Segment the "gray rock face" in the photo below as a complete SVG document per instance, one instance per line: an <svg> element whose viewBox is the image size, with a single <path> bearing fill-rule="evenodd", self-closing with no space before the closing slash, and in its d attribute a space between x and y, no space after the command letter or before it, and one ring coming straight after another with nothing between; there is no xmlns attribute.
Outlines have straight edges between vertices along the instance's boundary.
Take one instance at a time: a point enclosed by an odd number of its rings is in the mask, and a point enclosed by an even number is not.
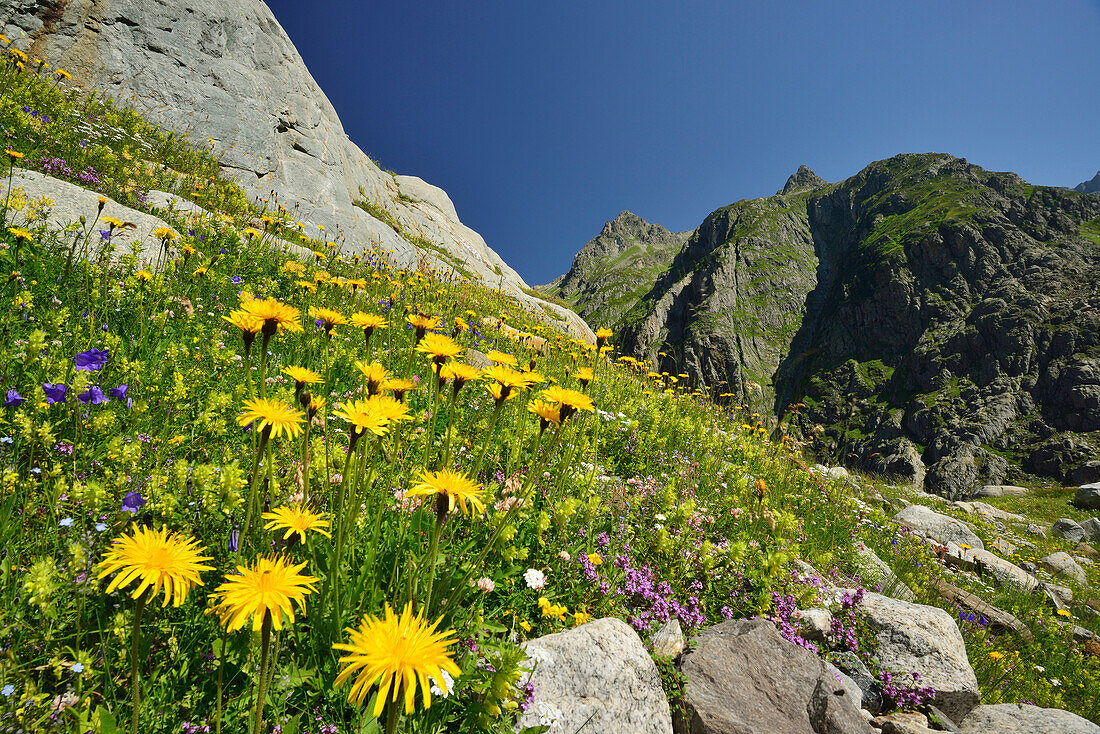
<svg viewBox="0 0 1100 734"><path fill-rule="evenodd" d="M897 600L867 592L860 607L874 631L877 647L876 654L881 668L899 673L918 672L922 677L922 683L936 690L935 704L954 720L959 720L979 703L979 690L975 674L968 661L964 640L952 616L941 609Z"/></svg>
<svg viewBox="0 0 1100 734"><path fill-rule="evenodd" d="M1075 491L1074 504L1078 507L1084 509L1100 509L1100 481L1088 484L1082 485Z"/></svg>
<svg viewBox="0 0 1100 734"><path fill-rule="evenodd" d="M687 678L685 696L691 718L680 729L695 734L754 734L760 732L782 732L792 734L843 732L870 734L872 730L860 714L845 688L814 654L783 639L769 621L757 619L726 622L704 630L682 659L681 669Z"/></svg>
<svg viewBox="0 0 1100 734"><path fill-rule="evenodd" d="M570 270L543 288L574 304L578 313L592 325L617 329L623 316L635 302L651 289L659 275L687 240L691 232L673 233L658 224L650 223L629 211L623 211L613 220L606 223L599 234L583 246L575 256Z"/></svg>
<svg viewBox="0 0 1100 734"><path fill-rule="evenodd" d="M1078 543L1085 539L1085 530L1075 521L1068 518L1063 518L1054 522L1052 530L1052 534L1065 540L1072 543Z"/></svg>
<svg viewBox="0 0 1100 734"><path fill-rule="evenodd" d="M1087 575L1085 571L1068 553L1058 552L1040 559L1039 564L1053 574L1075 581L1083 585L1087 583Z"/></svg>
<svg viewBox="0 0 1100 734"><path fill-rule="evenodd" d="M519 719L518 727L538 726L542 717L559 719L563 731L574 732L586 725L591 731L627 734L672 734L671 715L656 667L634 630L617 618L603 618L566 631L531 640L523 645L530 659L538 661L530 678L536 690L534 705Z"/></svg>
<svg viewBox="0 0 1100 734"><path fill-rule="evenodd" d="M965 544L973 548L984 549L984 545L980 539L964 522L936 512L925 506L913 504L903 509L894 516L894 520L925 536L933 538L943 544L951 542L961 545Z"/></svg>
<svg viewBox="0 0 1100 734"><path fill-rule="evenodd" d="M960 724L961 734L1100 734L1100 726L1069 712L1021 704L978 705Z"/></svg>
<svg viewBox="0 0 1100 734"><path fill-rule="evenodd" d="M1100 481L1100 460L1090 460L1070 470L1065 477L1065 483L1070 486L1086 484Z"/></svg>
<svg viewBox="0 0 1100 734"><path fill-rule="evenodd" d="M94 88L141 111L151 120L200 142L210 140L226 171L234 174L248 194L268 198L274 192L288 208L298 203L298 218L314 226L323 224L329 237L343 236L350 252L389 251L396 264L414 267L422 263L441 269L460 268L537 308L550 308L579 335L591 338L591 330L574 314L523 293L526 283L473 230L462 224L445 192L417 178L385 173L348 138L336 113L270 10L259 0L226 3L215 0L74 0L60 4L37 0L0 0L0 31L23 49L71 72L77 84ZM398 229L355 206L361 199L386 212ZM413 245L417 237L442 247L447 256Z"/></svg>
<svg viewBox="0 0 1100 734"><path fill-rule="evenodd" d="M1000 585L1012 585L1027 591L1035 591L1040 586L1037 578L1020 567L988 551L977 549L959 550L959 555L962 559L970 562L984 575L990 576Z"/></svg>

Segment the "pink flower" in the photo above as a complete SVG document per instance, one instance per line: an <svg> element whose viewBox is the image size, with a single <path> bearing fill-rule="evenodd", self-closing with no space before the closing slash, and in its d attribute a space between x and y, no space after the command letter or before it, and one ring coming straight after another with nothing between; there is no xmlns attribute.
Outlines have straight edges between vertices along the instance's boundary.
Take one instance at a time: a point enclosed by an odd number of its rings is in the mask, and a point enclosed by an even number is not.
<svg viewBox="0 0 1100 734"><path fill-rule="evenodd" d="M495 582L491 579L487 577L481 577L477 582L477 587L482 591L487 593L495 590Z"/></svg>

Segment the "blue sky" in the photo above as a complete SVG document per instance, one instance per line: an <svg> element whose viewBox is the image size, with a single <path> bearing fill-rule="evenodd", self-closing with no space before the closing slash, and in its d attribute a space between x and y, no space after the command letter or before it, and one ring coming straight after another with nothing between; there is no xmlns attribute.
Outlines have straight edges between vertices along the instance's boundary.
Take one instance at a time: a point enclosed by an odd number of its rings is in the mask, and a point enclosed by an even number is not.
<svg viewBox="0 0 1100 734"><path fill-rule="evenodd" d="M575 251L623 208L675 230L694 229L711 210L740 199L771 195L802 162L831 182L852 175L870 162L902 152L948 152L992 170L1014 170L1032 183L1074 186L1100 170L1100 0L1025 2L1015 0L818 2L674 2L574 0L485 2L267 2L337 110L350 137L385 168L420 177L447 190L461 217L531 284L544 283L568 269Z"/></svg>

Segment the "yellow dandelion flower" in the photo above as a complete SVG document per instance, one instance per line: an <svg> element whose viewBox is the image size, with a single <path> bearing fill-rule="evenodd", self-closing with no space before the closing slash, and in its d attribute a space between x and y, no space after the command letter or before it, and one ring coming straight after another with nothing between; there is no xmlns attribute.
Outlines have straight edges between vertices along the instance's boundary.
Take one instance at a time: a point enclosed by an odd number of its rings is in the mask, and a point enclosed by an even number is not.
<svg viewBox="0 0 1100 734"><path fill-rule="evenodd" d="M431 330L438 329L441 325L441 321L436 317L427 315L420 313L416 313L406 317L407 322L414 327L415 333L415 340L418 344L426 333Z"/></svg>
<svg viewBox="0 0 1100 734"><path fill-rule="evenodd" d="M441 364L449 358L457 358L463 353L464 349L447 336L433 332L425 334L416 347L416 350L430 357L437 365Z"/></svg>
<svg viewBox="0 0 1100 734"><path fill-rule="evenodd" d="M383 316L376 314L370 314L362 312L357 312L351 316L350 322L352 326L363 329L368 339L374 330L388 328L389 324L388 320Z"/></svg>
<svg viewBox="0 0 1100 734"><path fill-rule="evenodd" d="M151 281L153 277L152 273L148 271L143 269L138 271L134 274L136 279L140 281L145 282Z"/></svg>
<svg viewBox="0 0 1100 734"><path fill-rule="evenodd" d="M592 399L588 396L580 392L554 385L542 391L542 395L547 401L558 403L561 407L561 416L563 421L568 419L572 415L579 410L583 410L591 412L595 409Z"/></svg>
<svg viewBox="0 0 1100 734"><path fill-rule="evenodd" d="M299 332L303 330L300 320L300 313L298 309L273 299L251 299L242 302L241 306L244 311L257 317L263 321L262 333L266 336L274 335L280 329L295 332Z"/></svg>
<svg viewBox="0 0 1100 734"><path fill-rule="evenodd" d="M356 360L355 365L363 375L366 381L368 395L375 395L380 393L384 384L391 375L382 363L375 361L368 364L360 360Z"/></svg>
<svg viewBox="0 0 1100 734"><path fill-rule="evenodd" d="M258 398L244 401L243 405L246 410L238 416L237 421L242 427L254 422L258 422L254 429L261 431L262 435L277 438L285 432L291 440L301 434L304 414L289 404L278 400Z"/></svg>
<svg viewBox="0 0 1100 734"><path fill-rule="evenodd" d="M517 359L512 355L495 350L491 350L486 356L488 360L498 365L503 365L515 368L518 364Z"/></svg>
<svg viewBox="0 0 1100 734"><path fill-rule="evenodd" d="M562 421L560 407L556 404L537 399L527 405L528 411L539 417L541 425L541 430L545 431L549 424L560 425Z"/></svg>
<svg viewBox="0 0 1100 734"><path fill-rule="evenodd" d="M420 482L407 492L407 496L425 496L436 495L438 503L446 502L446 512L452 511L457 503L461 512L470 515L474 509L479 515L486 508L480 497L484 493L481 486L460 473L443 469L437 472L425 471L420 474Z"/></svg>
<svg viewBox="0 0 1100 734"><path fill-rule="evenodd" d="M34 235L25 229L17 227L9 227L7 231L18 240L30 241L34 239Z"/></svg>
<svg viewBox="0 0 1100 734"><path fill-rule="evenodd" d="M361 707L375 683L378 687L373 716L380 716L387 701L397 702L403 694L406 714L413 713L416 692L419 685L425 710L430 707L431 696L429 677L442 682L444 670L456 678L462 673L449 656L446 648L456 642L453 629L443 633L435 632L441 619L429 625L422 617L422 610L414 616L410 602L398 618L387 603L383 618L365 615L358 629L347 628L350 638L348 643L335 643L332 648L347 653L337 661L344 666L334 681L338 687L355 676L347 700Z"/></svg>
<svg viewBox="0 0 1100 734"><path fill-rule="evenodd" d="M200 554L205 550L195 540L169 532L165 527L158 531L149 528L137 527L130 536L122 536L114 540L103 561L97 565L99 580L116 571L121 571L106 588L107 593L126 586L133 580L140 580L131 597L137 599L150 587L154 596L164 589L163 607L171 601L177 607L181 605L192 586L201 586L200 572L214 569L201 563L211 559Z"/></svg>
<svg viewBox="0 0 1100 734"><path fill-rule="evenodd" d="M299 280L295 283L303 289L308 291L311 293L316 293L316 287L314 283L310 281L303 280Z"/></svg>
<svg viewBox="0 0 1100 734"><path fill-rule="evenodd" d="M453 381L453 388L456 393L468 382L479 379L481 375L481 370L465 363L451 361L441 366L439 370L439 376L441 380L449 380Z"/></svg>
<svg viewBox="0 0 1100 734"><path fill-rule="evenodd" d="M347 323L345 317L339 312L328 308L311 306L308 312L310 316L323 322L326 334L330 335L336 325L342 325Z"/></svg>
<svg viewBox="0 0 1100 734"><path fill-rule="evenodd" d="M174 241L178 238L178 234L171 229L164 227L159 227L152 232L153 236L165 243Z"/></svg>
<svg viewBox="0 0 1100 734"><path fill-rule="evenodd" d="M384 390L388 390L392 392L395 399L399 401L403 400L405 393L418 388L418 385L413 381L406 379L396 378L398 379L388 379L382 386Z"/></svg>
<svg viewBox="0 0 1100 734"><path fill-rule="evenodd" d="M320 374L310 369L299 366L287 366L281 371L295 381L296 385L296 391L300 391L305 385L316 384L321 382L322 378Z"/></svg>
<svg viewBox="0 0 1100 734"><path fill-rule="evenodd" d="M592 368L583 367L576 370L573 375L582 386L586 386L595 377Z"/></svg>
<svg viewBox="0 0 1100 734"><path fill-rule="evenodd" d="M282 540L287 540L293 535L298 535L300 542L306 543L306 533L311 530L319 533L327 537L332 537L324 528L329 527L329 522L324 519L324 515L313 510L300 503L290 506L283 506L262 514L262 519L270 521L264 527L268 530L286 530Z"/></svg>
<svg viewBox="0 0 1100 734"><path fill-rule="evenodd" d="M253 630L260 630L266 615L270 614L273 628L277 630L282 630L284 613L291 624L295 621L293 601L304 611L306 595L316 591L317 578L299 573L307 563L292 564L282 556L264 556L256 558L250 567L237 566L238 575L230 576L215 591L222 620L229 632L242 628L251 616Z"/></svg>
<svg viewBox="0 0 1100 734"><path fill-rule="evenodd" d="M13 161L22 159L24 158L24 154L9 148L5 150L5 154Z"/></svg>

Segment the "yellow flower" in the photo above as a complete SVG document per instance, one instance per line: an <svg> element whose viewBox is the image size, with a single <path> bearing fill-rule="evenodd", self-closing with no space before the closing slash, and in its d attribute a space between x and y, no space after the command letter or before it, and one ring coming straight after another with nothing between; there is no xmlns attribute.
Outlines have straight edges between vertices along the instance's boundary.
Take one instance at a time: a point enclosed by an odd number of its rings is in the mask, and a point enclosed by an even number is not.
<svg viewBox="0 0 1100 734"><path fill-rule="evenodd" d="M998 651L991 651L989 654L989 658L996 661L1004 658L1004 654Z"/></svg>
<svg viewBox="0 0 1100 734"><path fill-rule="evenodd" d="M547 401L558 403L561 409L561 418L564 422L573 414L579 410L594 411L594 405L592 399L579 391L564 388L554 385L542 391L542 395Z"/></svg>
<svg viewBox="0 0 1100 734"><path fill-rule="evenodd" d="M5 150L5 153L12 161L22 159L24 158L24 154L9 148Z"/></svg>
<svg viewBox="0 0 1100 734"><path fill-rule="evenodd" d="M524 629L525 632L531 632L532 626L526 621L522 619L519 623L520 627Z"/></svg>
<svg viewBox="0 0 1100 734"><path fill-rule="evenodd" d="M324 515L300 504L280 507L269 512L263 513L262 518L270 521L264 526L266 530L287 529L282 539L286 540L296 533L303 544L306 540L306 532L313 530L327 537L332 536L322 528L329 527L329 522L323 519Z"/></svg>
<svg viewBox="0 0 1100 734"><path fill-rule="evenodd" d="M536 415L540 418L541 430L545 431L549 424L561 425L561 419L560 406L537 399L528 404L528 411Z"/></svg>
<svg viewBox="0 0 1100 734"><path fill-rule="evenodd" d="M390 376L388 371L381 363L374 361L368 364L358 359L355 364L366 379L368 395L375 395L380 393L384 384Z"/></svg>
<svg viewBox="0 0 1100 734"><path fill-rule="evenodd" d="M407 379L396 378L392 379L388 379L382 384L383 389L392 391L395 400L402 401L406 392L417 388L417 384Z"/></svg>
<svg viewBox="0 0 1100 734"><path fill-rule="evenodd" d="M316 288L315 284L309 281L303 280L296 281L297 285L311 293L316 293Z"/></svg>
<svg viewBox="0 0 1100 734"><path fill-rule="evenodd" d="M33 234L24 229L16 227L9 227L7 231L18 240L30 241L34 239Z"/></svg>
<svg viewBox="0 0 1100 734"><path fill-rule="evenodd" d="M463 387L466 382L477 380L481 375L481 370L465 363L451 361L441 366L439 370L439 375L441 380L453 380L453 388L456 394Z"/></svg>
<svg viewBox="0 0 1100 734"><path fill-rule="evenodd" d="M425 471L420 474L420 483L409 490L406 496L425 496L436 495L438 503L447 500L446 512L452 511L457 503L461 512L470 515L474 509L480 514L486 508L480 497L483 493L481 486L460 473L444 469L437 472Z"/></svg>
<svg viewBox="0 0 1100 734"><path fill-rule="evenodd" d="M345 629L350 635L349 643L335 643L332 648L348 653L338 660L344 667L336 677L336 685L342 685L354 676L348 698L349 702L361 706L373 686L377 683L378 689L373 715L380 716L387 701L396 702L403 693L406 714L413 713L416 691L419 684L425 709L429 708L431 698L429 678L443 681L442 670L457 678L462 672L450 658L446 648L455 642L453 629L443 633L435 632L441 620L429 625L422 617L422 611L413 616L410 602L399 617L394 614L392 608L386 603L384 618L365 615L358 629Z"/></svg>
<svg viewBox="0 0 1100 734"><path fill-rule="evenodd" d="M242 310L264 321L261 332L266 336L274 335L279 329L295 332L299 332L303 330L300 320L300 313L298 309L273 299L250 299L241 303Z"/></svg>
<svg viewBox="0 0 1100 734"><path fill-rule="evenodd" d="M252 616L252 630L260 630L265 617L269 613L275 630L282 630L284 612L292 624L295 620L293 602L297 602L299 609L305 611L305 596L316 591L314 584L319 579L298 573L306 566L305 562L295 565L280 556L263 556L255 559L251 567L237 566L238 574L228 577L214 593L218 598L219 616L229 632L242 628L247 620Z"/></svg>
<svg viewBox="0 0 1100 734"><path fill-rule="evenodd" d="M601 328L595 331L595 336L598 342L602 342L605 341L613 335L613 331L608 328Z"/></svg>
<svg viewBox="0 0 1100 734"><path fill-rule="evenodd" d="M249 239L259 239L263 237L263 233L260 231L252 227L249 227L244 229L242 233Z"/></svg>
<svg viewBox="0 0 1100 734"><path fill-rule="evenodd" d="M602 559L599 553L592 553L587 556L590 565L597 566L602 564Z"/></svg>
<svg viewBox="0 0 1100 734"><path fill-rule="evenodd" d="M97 566L99 580L116 571L121 571L106 588L107 594L139 578L140 582L131 596L136 599L150 586L154 596L164 589L163 607L171 600L174 606L180 606L192 586L202 585L199 573L213 568L202 564L208 557L200 555L204 550L193 538L185 538L163 528L159 531L138 526L131 536L122 536L114 540L103 561Z"/></svg>
<svg viewBox="0 0 1100 734"><path fill-rule="evenodd" d="M205 276L208 272L208 267L201 267L192 272L194 277L200 277Z"/></svg>
<svg viewBox="0 0 1100 734"><path fill-rule="evenodd" d="M375 329L383 329L388 328L389 324L388 320L383 316L375 314L370 314L362 312L357 312L351 316L350 322L352 326L363 329L368 338Z"/></svg>
<svg viewBox="0 0 1100 734"><path fill-rule="evenodd" d="M323 322L326 334L331 335L333 328L337 325L342 325L347 323L345 317L339 312L328 308L311 306L308 312L310 316Z"/></svg>
<svg viewBox="0 0 1100 734"><path fill-rule="evenodd" d="M300 389L304 385L321 383L322 379L321 375L310 369L299 366L287 366L281 371L295 381L296 385L296 389Z"/></svg>
<svg viewBox="0 0 1100 734"><path fill-rule="evenodd" d="M174 231L165 227L159 227L152 232L153 236L165 243L175 241L179 235Z"/></svg>
<svg viewBox="0 0 1100 734"><path fill-rule="evenodd" d="M491 350L486 356L488 360L499 365L509 366L514 368L518 366L516 358L512 355L495 350Z"/></svg>
<svg viewBox="0 0 1100 734"><path fill-rule="evenodd" d="M242 310L235 310L228 316L221 317L227 322L240 329L244 334L253 336L262 330L264 323L263 319L255 315Z"/></svg>
<svg viewBox="0 0 1100 734"><path fill-rule="evenodd" d="M1068 610L1064 609L1058 609L1055 613L1059 616L1067 617L1071 617L1072 615Z"/></svg>
<svg viewBox="0 0 1100 734"><path fill-rule="evenodd" d="M415 330L415 340L418 344L427 331L439 328L441 324L440 320L436 317L419 313L407 316L406 321L413 326Z"/></svg>
<svg viewBox="0 0 1100 734"><path fill-rule="evenodd" d="M586 385L593 379L594 375L592 368L583 367L577 369L573 376L579 381L581 385Z"/></svg>
<svg viewBox="0 0 1100 734"><path fill-rule="evenodd" d="M138 271L134 274L136 278L140 281L147 282L153 279L153 273L143 269Z"/></svg>
<svg viewBox="0 0 1100 734"><path fill-rule="evenodd" d="M289 404L276 400L258 398L244 401L243 405L246 410L238 416L237 423L243 427L258 420L256 427L264 436L272 436L277 438L285 432L291 440L301 433L304 414Z"/></svg>
<svg viewBox="0 0 1100 734"><path fill-rule="evenodd" d="M353 425L352 446L365 430L380 436L385 435L391 422L413 420L406 405L389 396L376 395L364 400L351 401L341 405L341 409L333 415Z"/></svg>
<svg viewBox="0 0 1100 734"><path fill-rule="evenodd" d="M425 334L416 347L416 351L426 354L437 364L442 364L446 359L458 357L464 350L449 337L432 332Z"/></svg>

